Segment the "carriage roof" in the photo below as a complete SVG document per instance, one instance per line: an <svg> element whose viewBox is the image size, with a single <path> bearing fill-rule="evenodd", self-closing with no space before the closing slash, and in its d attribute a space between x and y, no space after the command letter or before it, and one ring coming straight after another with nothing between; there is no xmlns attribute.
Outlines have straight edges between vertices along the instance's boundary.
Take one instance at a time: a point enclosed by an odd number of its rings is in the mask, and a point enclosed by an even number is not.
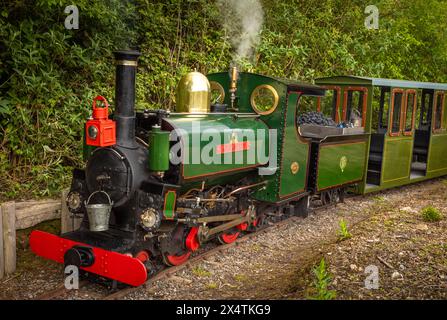
<svg viewBox="0 0 447 320"><path fill-rule="evenodd" d="M447 90L447 84L440 83L412 81L391 79L354 76L336 76L332 77L327 77L316 79L316 82L320 84L327 83L354 84L377 86L393 87L406 88L429 89L434 90Z"/></svg>

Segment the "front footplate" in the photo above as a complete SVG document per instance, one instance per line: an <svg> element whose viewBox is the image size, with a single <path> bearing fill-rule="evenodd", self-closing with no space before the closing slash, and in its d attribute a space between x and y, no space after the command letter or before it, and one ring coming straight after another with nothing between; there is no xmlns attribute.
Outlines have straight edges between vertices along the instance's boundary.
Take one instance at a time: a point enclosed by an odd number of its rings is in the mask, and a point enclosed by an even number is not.
<svg viewBox="0 0 447 320"><path fill-rule="evenodd" d="M123 254L94 247L67 239L48 233L40 231L33 231L30 236L30 245L31 249L36 255L64 264L64 256L67 251L75 246L91 247L94 257L93 265L86 267L80 267L81 269L94 274L133 286L139 286L145 283L147 279L147 271L145 266L139 259Z"/></svg>

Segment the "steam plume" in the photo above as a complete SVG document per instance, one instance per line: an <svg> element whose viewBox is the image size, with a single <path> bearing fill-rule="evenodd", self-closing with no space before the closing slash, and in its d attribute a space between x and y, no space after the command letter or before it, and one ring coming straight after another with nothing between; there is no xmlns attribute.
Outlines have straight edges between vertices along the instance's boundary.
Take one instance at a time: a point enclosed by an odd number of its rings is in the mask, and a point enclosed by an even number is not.
<svg viewBox="0 0 447 320"><path fill-rule="evenodd" d="M254 49L256 48L260 40L260 34L264 18L264 12L260 0L217 0L217 4L220 10L223 20L222 24L226 31L232 45L235 50L233 60L238 61L242 59L249 59L253 58Z"/></svg>

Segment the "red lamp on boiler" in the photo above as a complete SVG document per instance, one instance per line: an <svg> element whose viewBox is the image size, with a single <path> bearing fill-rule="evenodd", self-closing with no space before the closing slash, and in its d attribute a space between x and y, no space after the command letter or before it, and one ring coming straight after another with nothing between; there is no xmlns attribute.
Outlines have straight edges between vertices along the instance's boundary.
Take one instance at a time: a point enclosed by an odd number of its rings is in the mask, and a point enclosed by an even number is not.
<svg viewBox="0 0 447 320"><path fill-rule="evenodd" d="M109 105L106 99L101 96L96 96L93 101L93 109L92 118L87 121L85 129L86 131L86 144L92 146L102 147L111 146L116 144L116 122L108 118L108 109ZM98 100L102 102L104 106L99 108L97 105Z"/></svg>

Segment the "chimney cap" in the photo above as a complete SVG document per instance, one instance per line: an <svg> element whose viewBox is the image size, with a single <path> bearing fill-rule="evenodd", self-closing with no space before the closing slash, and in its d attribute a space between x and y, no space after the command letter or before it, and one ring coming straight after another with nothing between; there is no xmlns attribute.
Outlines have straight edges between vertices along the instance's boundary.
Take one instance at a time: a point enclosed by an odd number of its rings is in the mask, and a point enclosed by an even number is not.
<svg viewBox="0 0 447 320"><path fill-rule="evenodd" d="M114 51L113 53L115 57L116 60L127 60L134 61L138 60L139 56L141 56L141 54L139 51L135 50L120 50L118 51Z"/></svg>

